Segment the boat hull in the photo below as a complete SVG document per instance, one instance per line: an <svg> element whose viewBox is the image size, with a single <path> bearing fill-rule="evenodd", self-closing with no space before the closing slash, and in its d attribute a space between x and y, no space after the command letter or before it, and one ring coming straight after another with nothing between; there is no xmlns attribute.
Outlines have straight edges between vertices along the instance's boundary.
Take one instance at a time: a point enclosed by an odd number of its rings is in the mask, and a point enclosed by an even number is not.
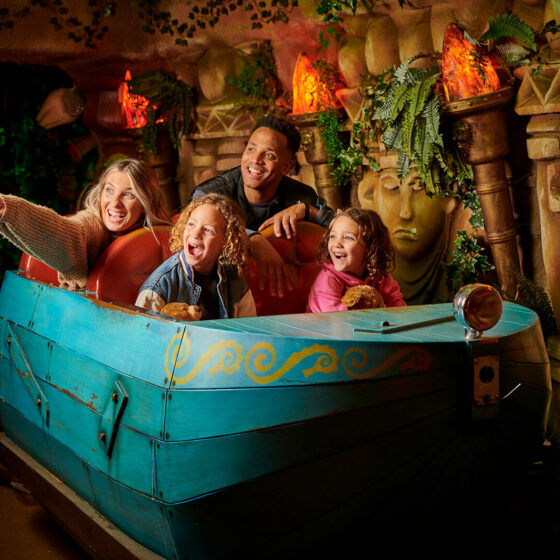
<svg viewBox="0 0 560 560"><path fill-rule="evenodd" d="M331 552L374 531L379 541L404 524L412 526L424 516L466 514L489 504L488 495L497 498L505 480L517 476L543 438L550 397L550 370L538 319L528 309L506 304L502 321L480 341L465 342L461 328L448 320L449 306L260 318L188 324L161 319L8 274L0 298L1 335L0 414L8 437L72 488L123 531L159 555L169 558L217 558L323 549ZM491 354L499 359L499 400L489 405L475 405L474 362ZM422 317L436 323L388 333L371 326L388 317L392 325L419 323Z"/></svg>

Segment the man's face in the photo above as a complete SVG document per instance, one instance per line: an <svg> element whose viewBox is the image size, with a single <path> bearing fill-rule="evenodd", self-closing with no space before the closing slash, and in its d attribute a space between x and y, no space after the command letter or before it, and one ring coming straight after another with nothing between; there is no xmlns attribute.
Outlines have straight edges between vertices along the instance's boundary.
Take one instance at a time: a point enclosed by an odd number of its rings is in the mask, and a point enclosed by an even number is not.
<svg viewBox="0 0 560 560"><path fill-rule="evenodd" d="M288 145L286 137L279 132L265 127L260 127L253 132L241 157L241 165L245 194L250 203L265 203L272 199L275 193L282 176L288 172L292 164L293 155Z"/></svg>

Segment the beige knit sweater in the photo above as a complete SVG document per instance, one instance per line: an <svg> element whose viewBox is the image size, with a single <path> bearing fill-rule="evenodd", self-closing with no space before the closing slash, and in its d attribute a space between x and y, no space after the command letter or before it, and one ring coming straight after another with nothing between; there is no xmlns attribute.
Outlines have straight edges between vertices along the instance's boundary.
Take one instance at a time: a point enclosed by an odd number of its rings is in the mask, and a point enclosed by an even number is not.
<svg viewBox="0 0 560 560"><path fill-rule="evenodd" d="M19 248L58 271L58 276L61 287L72 290L85 288L89 272L98 257L114 237L91 211L83 210L70 217L61 216L51 209L31 203L21 198L10 195L1 195L5 206L4 216L0 218L0 234Z"/></svg>

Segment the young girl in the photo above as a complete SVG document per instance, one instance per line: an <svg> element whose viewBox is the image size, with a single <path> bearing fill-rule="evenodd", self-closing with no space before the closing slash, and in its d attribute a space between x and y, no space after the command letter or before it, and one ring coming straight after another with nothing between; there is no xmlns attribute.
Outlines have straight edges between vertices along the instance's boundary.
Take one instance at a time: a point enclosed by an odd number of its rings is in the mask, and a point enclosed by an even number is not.
<svg viewBox="0 0 560 560"><path fill-rule="evenodd" d="M385 305L389 307L405 305L399 286L388 272L393 260L393 251L390 243L388 230L374 211L356 208L351 208L338 213L320 243L317 252L317 260L324 265L311 288L308 301L307 312L319 312L348 310L341 300L348 288L358 285L370 285L377 289L383 298Z"/></svg>
<svg viewBox="0 0 560 560"><path fill-rule="evenodd" d="M202 312L202 319L256 316L254 300L247 283L242 275L248 252L248 241L243 220L237 204L225 196L212 193L192 201L182 212L171 233L170 244L171 251L179 251L156 269L142 285L135 305L159 312L165 304L175 302L199 306Z"/></svg>

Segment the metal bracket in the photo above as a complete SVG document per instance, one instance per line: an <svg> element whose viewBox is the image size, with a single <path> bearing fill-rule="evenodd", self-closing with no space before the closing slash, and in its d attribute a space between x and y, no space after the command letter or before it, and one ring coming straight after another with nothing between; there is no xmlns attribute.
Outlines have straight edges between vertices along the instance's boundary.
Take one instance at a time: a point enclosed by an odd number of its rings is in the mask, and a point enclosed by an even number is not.
<svg viewBox="0 0 560 560"><path fill-rule="evenodd" d="M10 350L10 357L29 395L34 402L47 427L49 424L50 416L50 412L48 400L35 375L21 343L15 332L14 326L12 322L8 321L8 326L10 333L6 340ZM15 348L19 351L17 353L11 350Z"/></svg>
<svg viewBox="0 0 560 560"><path fill-rule="evenodd" d="M123 413L128 401L128 395L118 378L114 383L111 392L111 396L103 412L99 427L99 439L104 443L108 457L110 458L112 453L118 430Z"/></svg>
<svg viewBox="0 0 560 560"><path fill-rule="evenodd" d="M476 420L494 418L498 415L499 410L498 405L500 397L499 354L499 345L496 339L478 339L470 341L468 345L470 354L472 361L472 419Z"/></svg>

